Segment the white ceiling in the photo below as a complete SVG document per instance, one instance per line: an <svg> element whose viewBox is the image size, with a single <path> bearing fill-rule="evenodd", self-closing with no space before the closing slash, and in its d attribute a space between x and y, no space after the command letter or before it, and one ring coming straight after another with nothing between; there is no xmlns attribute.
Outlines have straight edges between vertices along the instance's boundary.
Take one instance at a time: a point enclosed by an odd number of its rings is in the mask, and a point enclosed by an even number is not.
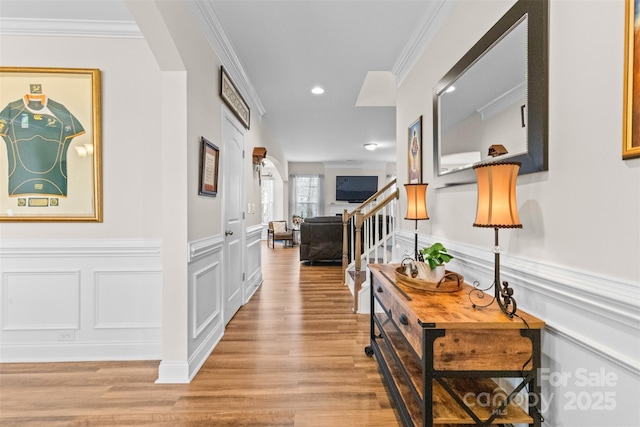
<svg viewBox="0 0 640 427"><path fill-rule="evenodd" d="M211 5L265 111L262 118L289 161L302 162L381 162L395 162L395 108L387 106L355 106L368 71L393 71L401 61L406 61L406 48L417 35L424 33L425 22L433 25L431 14L442 0L209 0ZM0 0L0 17L7 18L63 19L131 21L131 16L122 0ZM387 105L394 94L389 93L389 72L381 84L369 85L358 104ZM311 95L310 89L318 84L326 90L322 96ZM363 144L378 143L379 149L373 152L364 150ZM373 82L380 81L381 73L372 73ZM255 121L259 118L255 108L251 111ZM431 89L425 89L425 95L430 97ZM376 88L382 89L379 95L375 93Z"/></svg>

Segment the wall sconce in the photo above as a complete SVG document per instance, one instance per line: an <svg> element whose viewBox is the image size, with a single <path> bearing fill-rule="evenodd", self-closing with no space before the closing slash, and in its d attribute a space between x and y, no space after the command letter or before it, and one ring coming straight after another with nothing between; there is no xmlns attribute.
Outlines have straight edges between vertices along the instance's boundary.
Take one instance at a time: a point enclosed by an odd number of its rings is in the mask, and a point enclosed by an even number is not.
<svg viewBox="0 0 640 427"><path fill-rule="evenodd" d="M501 162L496 163L479 164L473 167L476 174L478 189L476 218L473 227L481 227L494 228L495 239L494 254L495 263L494 270L494 298L503 313L510 317L516 313L517 305L513 295L513 289L509 287L507 281L500 283L500 249L498 235L499 228L522 228L518 215L516 197L516 181L520 166L520 162ZM483 290L477 287L478 282L474 282L474 287L469 296L474 307L487 307L492 304L493 300L485 305L476 304L473 300L474 296L481 299L489 288Z"/></svg>
<svg viewBox="0 0 640 427"><path fill-rule="evenodd" d="M254 147L253 150L252 157L254 166L255 165L261 165L264 158L266 158L267 151L265 147Z"/></svg>
<svg viewBox="0 0 640 427"><path fill-rule="evenodd" d="M261 167L263 164L263 159L266 158L267 151L265 147L254 147L252 154L252 162L254 166L254 169L258 176L259 184L261 186Z"/></svg>
<svg viewBox="0 0 640 427"><path fill-rule="evenodd" d="M93 155L93 144L86 143L86 144L75 146L75 149L79 157L85 157L88 155Z"/></svg>
<svg viewBox="0 0 640 427"><path fill-rule="evenodd" d="M426 200L426 192L428 184L404 184L407 195L407 210L405 219L410 220L415 220L415 227L414 234L415 232L414 249L414 259L417 261L419 257L418 246L418 220L428 220L429 218L427 211Z"/></svg>

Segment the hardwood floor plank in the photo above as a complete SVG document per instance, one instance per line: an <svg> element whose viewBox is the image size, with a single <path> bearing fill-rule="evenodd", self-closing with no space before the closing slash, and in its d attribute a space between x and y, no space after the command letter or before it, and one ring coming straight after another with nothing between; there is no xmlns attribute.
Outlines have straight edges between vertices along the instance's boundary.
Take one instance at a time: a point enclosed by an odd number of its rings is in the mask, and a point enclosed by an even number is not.
<svg viewBox="0 0 640 427"><path fill-rule="evenodd" d="M222 338L191 384L156 384L159 361L0 364L0 426L148 426L398 426L399 422L374 360L365 355L363 349L368 343L369 317L351 312L351 293L342 283L342 271L339 265L304 265L299 262L297 249L267 249L263 243L262 260L264 282L249 303L242 307L229 324Z"/></svg>

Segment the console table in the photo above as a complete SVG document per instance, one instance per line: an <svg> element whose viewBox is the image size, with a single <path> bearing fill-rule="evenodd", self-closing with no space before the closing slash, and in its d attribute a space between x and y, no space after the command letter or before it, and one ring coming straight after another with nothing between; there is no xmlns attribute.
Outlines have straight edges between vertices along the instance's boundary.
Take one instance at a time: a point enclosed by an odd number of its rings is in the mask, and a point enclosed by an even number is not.
<svg viewBox="0 0 640 427"><path fill-rule="evenodd" d="M483 308L474 308L469 298L471 286L464 284L461 290L451 293L427 292L398 284L395 279L396 264L371 264L371 341L364 351L370 356L375 356L385 382L396 404L403 424L407 426L428 426L526 424L540 427L542 418L540 412L540 387L536 375L541 364L540 332L544 322L519 310L513 319L502 313L496 304ZM509 394L496 383L496 378L516 378L516 388ZM383 309L376 312L376 304Z"/></svg>

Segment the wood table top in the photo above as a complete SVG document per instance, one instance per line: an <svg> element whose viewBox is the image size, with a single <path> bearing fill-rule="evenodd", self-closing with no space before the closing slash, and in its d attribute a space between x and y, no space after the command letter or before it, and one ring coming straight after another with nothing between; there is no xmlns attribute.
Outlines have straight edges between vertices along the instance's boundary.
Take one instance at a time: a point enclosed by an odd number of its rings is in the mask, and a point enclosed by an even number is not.
<svg viewBox="0 0 640 427"><path fill-rule="evenodd" d="M545 322L519 309L512 319L503 313L496 302L487 307L474 307L468 295L474 288L466 282L459 291L447 293L424 291L397 283L395 279L396 269L400 264L370 264L369 268L379 281L385 282L400 295L399 299L415 314L423 327L437 329L520 329L527 328L523 321L532 329L543 329ZM488 303L493 297L493 289L492 287L479 303Z"/></svg>

